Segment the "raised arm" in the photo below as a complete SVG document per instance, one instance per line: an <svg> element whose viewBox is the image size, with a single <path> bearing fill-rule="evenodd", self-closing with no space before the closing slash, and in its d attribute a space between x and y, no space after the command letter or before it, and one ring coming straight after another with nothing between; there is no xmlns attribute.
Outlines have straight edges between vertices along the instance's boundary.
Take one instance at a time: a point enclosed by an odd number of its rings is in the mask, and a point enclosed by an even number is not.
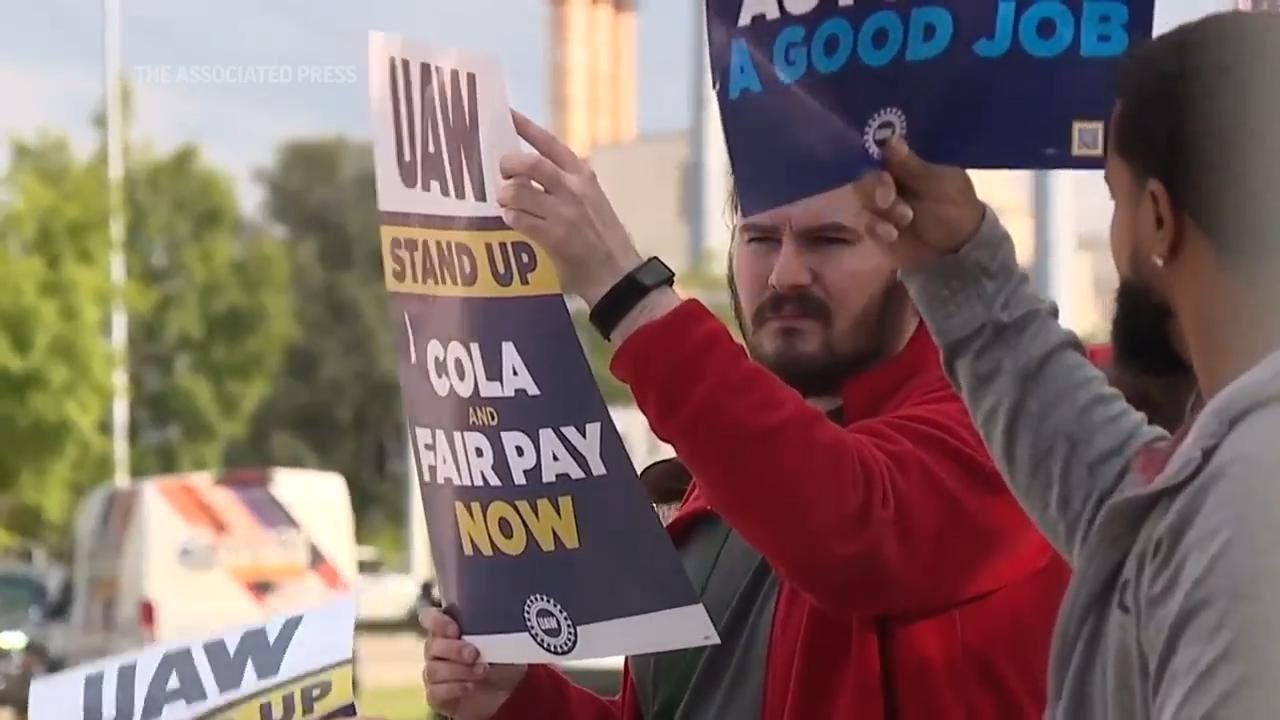
<svg viewBox="0 0 1280 720"><path fill-rule="evenodd" d="M947 605L997 589L1043 566L1050 552L1000 479L958 398L934 365L935 381L916 406L841 428L746 354L719 320L697 301L685 301L648 320L622 343L612 365L616 375L628 384L655 433L670 445L693 474L702 495L725 520L770 561L776 572L822 605L869 614L909 614ZM655 295L650 306L672 302ZM936 353L930 349L927 362L937 363ZM925 362L918 373L931 372Z"/></svg>
<svg viewBox="0 0 1280 720"><path fill-rule="evenodd" d="M901 274L922 315L940 345L944 367L970 411L985 442L1018 497L1046 536L1073 561L1088 536L1099 508L1120 486L1139 447L1165 435L1130 405L1086 356L1077 336L1059 325L1048 302L1032 292L1027 275L1017 266L1012 241L993 211L987 209L977 233L960 251Z"/></svg>

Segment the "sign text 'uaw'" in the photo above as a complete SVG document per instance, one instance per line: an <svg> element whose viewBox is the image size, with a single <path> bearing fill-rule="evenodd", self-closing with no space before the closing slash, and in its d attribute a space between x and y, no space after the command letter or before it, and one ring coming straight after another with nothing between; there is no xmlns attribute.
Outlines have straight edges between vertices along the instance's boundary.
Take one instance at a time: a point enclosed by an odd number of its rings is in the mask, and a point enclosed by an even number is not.
<svg viewBox="0 0 1280 720"><path fill-rule="evenodd" d="M349 597L330 605L258 625L233 630L221 636L185 644L162 645L76 667L35 681L31 689L29 714L32 720L152 720L201 718L211 720L313 720L355 716L352 686L352 656L355 606Z"/></svg>

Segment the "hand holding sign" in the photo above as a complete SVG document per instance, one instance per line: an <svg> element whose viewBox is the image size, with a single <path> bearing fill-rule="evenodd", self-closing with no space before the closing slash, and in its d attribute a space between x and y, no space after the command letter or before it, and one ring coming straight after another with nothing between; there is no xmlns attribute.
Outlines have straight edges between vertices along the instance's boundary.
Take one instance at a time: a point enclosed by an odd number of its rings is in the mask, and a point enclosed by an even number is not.
<svg viewBox="0 0 1280 720"><path fill-rule="evenodd" d="M887 145L885 153L886 171L876 173L860 186L874 197L865 205L876 209L868 219L867 235L883 242L901 269L910 270L926 265L940 257L957 251L973 237L984 219L985 207L976 194L972 181L963 169L929 163L917 156L902 138L894 138Z"/></svg>
<svg viewBox="0 0 1280 720"><path fill-rule="evenodd" d="M429 634L424 647L425 663L423 678L429 706L457 720L486 720L494 715L512 694L527 672L527 665L490 665L484 662L475 646L460 639L462 634L456 622L442 611L431 609L423 613L422 624Z"/></svg>
<svg viewBox="0 0 1280 720"><path fill-rule="evenodd" d="M882 167L884 141L903 134L929 158L965 168L1101 168L1117 63L1129 47L1151 37L1153 0L933 0L927 4L883 0L780 2L776 0L706 0L710 67L743 214L749 216L842 186Z"/></svg>
<svg viewBox="0 0 1280 720"><path fill-rule="evenodd" d="M536 241L553 259L565 290L579 296L591 306L623 276L641 263L642 259L588 164L549 132L518 112L512 112L516 130L537 152L506 155L500 159L499 170L508 181L499 191L498 200L503 209L503 220L514 230Z"/></svg>

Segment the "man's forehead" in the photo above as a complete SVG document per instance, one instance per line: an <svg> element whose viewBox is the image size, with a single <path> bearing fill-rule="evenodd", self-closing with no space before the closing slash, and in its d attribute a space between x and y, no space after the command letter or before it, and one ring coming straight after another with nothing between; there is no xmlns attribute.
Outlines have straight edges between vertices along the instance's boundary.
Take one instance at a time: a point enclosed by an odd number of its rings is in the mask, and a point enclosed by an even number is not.
<svg viewBox="0 0 1280 720"><path fill-rule="evenodd" d="M744 224L778 227L790 227L797 228L834 223L853 225L862 207L862 202L851 186L842 186L833 190L799 200L743 219Z"/></svg>

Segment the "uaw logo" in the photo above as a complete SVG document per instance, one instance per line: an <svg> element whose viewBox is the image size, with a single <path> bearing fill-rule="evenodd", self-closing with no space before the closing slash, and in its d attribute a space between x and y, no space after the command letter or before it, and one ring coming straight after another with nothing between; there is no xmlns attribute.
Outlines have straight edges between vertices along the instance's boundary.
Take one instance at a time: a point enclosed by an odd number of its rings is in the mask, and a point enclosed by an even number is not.
<svg viewBox="0 0 1280 720"><path fill-rule="evenodd" d="M529 634L538 646L553 655L562 656L570 654L576 648L578 640L577 630L566 611L554 600L544 594L536 594L529 597L524 606L524 617Z"/></svg>
<svg viewBox="0 0 1280 720"><path fill-rule="evenodd" d="M876 160L882 159L882 149L889 140L896 135L906 135L907 129L907 122L905 114L897 107L886 107L873 114L865 126L863 137L864 146L868 154Z"/></svg>

